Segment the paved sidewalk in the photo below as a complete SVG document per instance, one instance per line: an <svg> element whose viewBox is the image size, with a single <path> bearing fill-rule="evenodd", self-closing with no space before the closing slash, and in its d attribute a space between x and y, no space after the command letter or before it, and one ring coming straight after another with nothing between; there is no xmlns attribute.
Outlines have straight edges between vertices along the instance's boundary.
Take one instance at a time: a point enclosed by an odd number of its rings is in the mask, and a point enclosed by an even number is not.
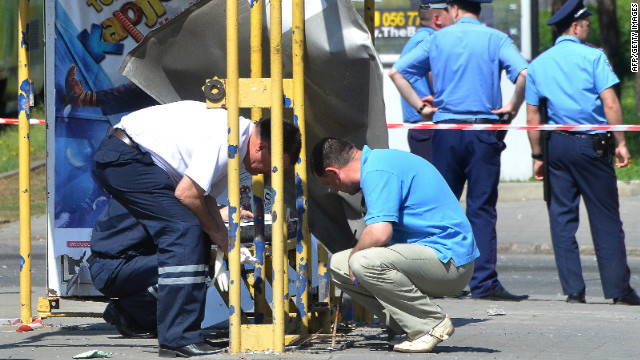
<svg viewBox="0 0 640 360"><path fill-rule="evenodd" d="M284 353L246 353L234 355L223 353L203 358L220 359L472 359L635 359L640 352L640 343L637 338L640 331L640 314L637 307L616 306L604 301L591 301L587 305L565 303L563 296L533 296L530 300L519 303L497 302L467 299L441 299L436 301L451 315L455 330L454 334L428 354L405 354L389 351L385 334L380 326L361 324L344 338L338 338L335 351L330 350L330 340L317 340L296 348L287 348ZM131 340L120 337L115 330L100 319L76 318L52 318L44 320L47 326L27 333L17 333L14 326L0 326L0 359L70 359L75 355L91 350L99 350L112 353L112 359L157 359L157 340ZM103 309L95 304L68 302L76 310ZM223 347L229 343L223 331L217 340ZM0 294L0 300L5 301L8 295ZM490 313L504 313L491 317Z"/></svg>

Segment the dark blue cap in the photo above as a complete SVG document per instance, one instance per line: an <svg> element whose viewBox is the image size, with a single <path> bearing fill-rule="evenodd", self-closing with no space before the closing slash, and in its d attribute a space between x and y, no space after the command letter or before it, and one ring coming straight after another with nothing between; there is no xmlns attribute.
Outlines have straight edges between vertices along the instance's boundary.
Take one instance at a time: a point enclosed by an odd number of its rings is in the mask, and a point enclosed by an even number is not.
<svg viewBox="0 0 640 360"><path fill-rule="evenodd" d="M547 23L548 26L555 25L559 27L570 25L572 21L577 21L578 19L593 15L584 5L582 0L568 0L549 20Z"/></svg>

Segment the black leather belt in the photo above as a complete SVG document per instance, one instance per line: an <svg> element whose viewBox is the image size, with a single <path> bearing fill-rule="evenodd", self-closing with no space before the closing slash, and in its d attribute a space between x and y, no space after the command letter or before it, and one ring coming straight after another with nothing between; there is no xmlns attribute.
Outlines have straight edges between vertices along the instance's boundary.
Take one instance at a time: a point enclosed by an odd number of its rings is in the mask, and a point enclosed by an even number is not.
<svg viewBox="0 0 640 360"><path fill-rule="evenodd" d="M453 123L454 124L463 124L467 123L478 124L496 124L497 122L496 120L484 118L463 118L459 119L450 119L439 121L438 123L449 124Z"/></svg>
<svg viewBox="0 0 640 360"><path fill-rule="evenodd" d="M109 128L108 132L109 136L113 136L119 139L129 146L134 147L136 146L136 143L127 135L125 131L119 128L109 127Z"/></svg>
<svg viewBox="0 0 640 360"><path fill-rule="evenodd" d="M558 131L558 133L586 139L592 140L598 136L595 134L588 134L576 132L564 131Z"/></svg>

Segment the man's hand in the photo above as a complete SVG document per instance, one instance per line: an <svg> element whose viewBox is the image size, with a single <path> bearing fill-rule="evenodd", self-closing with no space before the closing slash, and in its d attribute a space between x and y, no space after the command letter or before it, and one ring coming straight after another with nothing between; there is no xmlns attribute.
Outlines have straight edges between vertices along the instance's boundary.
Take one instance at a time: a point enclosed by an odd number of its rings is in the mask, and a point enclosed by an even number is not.
<svg viewBox="0 0 640 360"><path fill-rule="evenodd" d="M229 207L228 205L219 209L220 214L223 221L228 222L229 222L229 217L228 210L229 212ZM254 214L250 211L242 209L240 214L240 218L244 220L253 220L254 218Z"/></svg>
<svg viewBox="0 0 640 360"><path fill-rule="evenodd" d="M539 181L540 181L544 180L543 171L543 161L539 160L534 160L533 171L534 178Z"/></svg>
<svg viewBox="0 0 640 360"><path fill-rule="evenodd" d="M433 101L433 95L429 95L429 96L424 97L420 100L427 105L422 111L420 115L421 115L421 117L427 120L432 121L434 114L439 109L435 107Z"/></svg>
<svg viewBox="0 0 640 360"><path fill-rule="evenodd" d="M498 109L494 110L492 110L492 113L498 115L501 119L504 115L508 115L508 122L511 123L511 122L516 116L519 110L520 109L514 109L512 104L510 103L509 103Z"/></svg>
<svg viewBox="0 0 640 360"><path fill-rule="evenodd" d="M622 168L628 166L630 158L631 158L630 154L625 144L621 144L623 145L618 145L615 151L616 160L615 162L615 166L619 168Z"/></svg>

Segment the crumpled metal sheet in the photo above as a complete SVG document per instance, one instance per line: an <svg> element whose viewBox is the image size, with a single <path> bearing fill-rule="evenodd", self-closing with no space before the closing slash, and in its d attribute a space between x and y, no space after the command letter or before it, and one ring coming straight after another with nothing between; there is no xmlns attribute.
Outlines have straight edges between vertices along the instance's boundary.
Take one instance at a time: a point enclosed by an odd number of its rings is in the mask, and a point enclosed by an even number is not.
<svg viewBox="0 0 640 360"><path fill-rule="evenodd" d="M349 0L325 0L326 7L319 13L307 17L305 21L305 106L307 151L309 155L315 143L323 137L332 136L347 138L360 148L366 144L373 148L387 148L388 141L383 94L382 67L365 25ZM199 1L161 27L146 35L143 41L126 56L119 71L161 103L166 103L187 99L205 101L202 90L205 80L213 77L226 78L226 2L222 0ZM311 231L332 253L352 247L364 226L360 205L361 197L331 192L309 173L309 223ZM248 1L238 1L240 77L250 77L249 32L250 10ZM283 33L283 73L285 78L292 78L291 49L291 29ZM269 33L265 22L263 29L263 55L264 77L269 77ZM285 117L292 117L292 111L285 111ZM292 16L283 12L283 18ZM285 191L291 196L295 191Z"/></svg>

